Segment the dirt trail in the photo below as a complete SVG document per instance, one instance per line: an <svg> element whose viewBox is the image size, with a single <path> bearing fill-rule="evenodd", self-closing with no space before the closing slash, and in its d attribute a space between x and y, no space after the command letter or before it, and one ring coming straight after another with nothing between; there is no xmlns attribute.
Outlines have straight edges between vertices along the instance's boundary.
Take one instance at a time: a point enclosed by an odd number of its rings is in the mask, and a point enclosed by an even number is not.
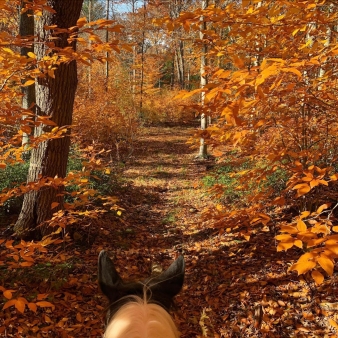
<svg viewBox="0 0 338 338"><path fill-rule="evenodd" d="M128 187L120 197L120 205L126 209L122 216L114 226L116 235L111 238L110 243L111 251L116 257L116 262L123 276L127 278L135 278L147 276L152 263L157 263L166 268L179 253L183 253L186 257L187 265L187 275L184 292L178 298L176 315L183 337L196 337L200 330L196 324L203 309L199 307L198 301L195 305L197 312L191 317L191 311L196 311L188 304L182 305L189 297L189 278L192 262L188 253L196 238L208 236L208 230L202 232L198 231L196 226L199 221L199 213L204 203L200 198L198 185L206 167L205 163L195 160L196 152L186 142L195 129L191 127L149 127L144 130L144 134L138 138L135 144L133 161L128 161L122 176L129 182ZM190 313L184 313L186 306L190 306ZM191 327L190 318L195 322L193 330ZM194 274L193 279L197 278Z"/></svg>
<svg viewBox="0 0 338 338"><path fill-rule="evenodd" d="M168 128L147 127L135 144L134 161L127 163L123 174L130 184L121 196L121 204L126 210L114 224L112 231L105 232L108 236L101 240L103 245L108 242L122 276L130 279L144 277L149 275L152 263L167 267L181 251L186 259L186 276L184 289L177 297L177 308L174 315L183 338L203 337L291 337L305 329L321 334L325 333L320 316L305 318L299 317L299 313L319 313L313 301L313 288L297 278L295 274L287 274L287 263L298 257L297 249L286 252L276 252L273 227L268 231L258 231L252 234L249 243L236 235L236 229L219 233L220 229L226 229L227 225L222 223L219 229L215 228L214 222L201 221L203 212L212 202L200 185L201 177L206 175L207 163L195 160L196 153L186 143L194 128L176 127ZM318 302L326 298L332 293L338 294L338 288L328 285L315 295Z"/></svg>
<svg viewBox="0 0 338 338"><path fill-rule="evenodd" d="M135 150L135 159L125 170L124 177L132 182L132 188L128 192L128 199L123 198L126 204L128 222L135 230L137 239L144 231L146 249L154 253L166 250L181 250L183 245L182 238L182 233L186 226L187 221L184 216L195 213L195 187L205 166L196 164L194 160L194 151L186 143L193 130L192 128L154 128L147 128L147 133L138 140Z"/></svg>

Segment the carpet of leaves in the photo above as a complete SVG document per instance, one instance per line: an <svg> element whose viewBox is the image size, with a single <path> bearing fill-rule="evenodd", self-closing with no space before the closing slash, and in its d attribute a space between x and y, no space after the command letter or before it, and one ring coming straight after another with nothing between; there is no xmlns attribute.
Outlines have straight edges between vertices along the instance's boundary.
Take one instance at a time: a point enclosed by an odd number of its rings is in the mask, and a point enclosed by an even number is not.
<svg viewBox="0 0 338 338"><path fill-rule="evenodd" d="M154 263L167 267L178 254L183 253L186 260L186 277L184 289L177 297L173 315L183 337L337 337L338 292L337 273L319 287L315 287L312 280L287 271L289 264L298 258L299 252L292 250L276 253L274 237L275 229L258 229L248 242L233 233L221 232L213 226L213 221L201 223L201 213L214 203L200 184L200 179L209 169L208 162L195 160L195 152L185 142L194 129L176 126L172 127L147 127L136 143L133 155L126 163L123 175L129 184L119 192L120 206L125 209L120 216L106 214L91 224L85 238L81 235L81 242L67 242L48 250L47 256L41 257L41 263L31 268L10 270L0 265L0 283L22 295L28 300L40 298L54 307L41 307L34 312L26 308L23 314L11 307L0 313L0 337L101 337L103 332L103 318L107 303L97 287L97 256L102 248L110 252L122 277L131 280L148 276ZM1 245L0 250L0 261L8 254L9 250Z"/></svg>

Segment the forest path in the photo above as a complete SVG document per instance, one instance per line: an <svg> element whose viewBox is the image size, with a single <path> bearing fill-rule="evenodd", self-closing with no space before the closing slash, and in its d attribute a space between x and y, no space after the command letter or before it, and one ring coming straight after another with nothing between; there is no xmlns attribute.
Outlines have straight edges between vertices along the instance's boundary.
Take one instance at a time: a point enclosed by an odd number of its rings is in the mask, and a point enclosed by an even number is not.
<svg viewBox="0 0 338 338"><path fill-rule="evenodd" d="M183 233L189 226L190 222L195 223L194 219L198 209L198 202L196 190L205 167L202 162L195 161L196 152L186 143L193 132L194 128L174 126L170 128L148 127L143 135L138 138L134 151L135 160L126 167L123 177L133 184L127 194L128 198L124 194L123 201L126 205L126 215L128 222L137 234L137 239L143 236L144 249L156 254L168 250L181 251L184 244Z"/></svg>
<svg viewBox="0 0 338 338"><path fill-rule="evenodd" d="M186 259L186 280L184 289L191 290L191 282L199 288L201 273L196 267L196 257L192 257L195 251L195 243L200 249L200 243L212 233L213 229L201 229L200 211L207 205L207 197L202 198L201 187L201 178L205 173L208 162L196 160L197 150L191 148L187 141L193 134L196 129L188 126L175 126L171 127L145 127L134 143L133 159L127 162L122 174L123 179L127 181L127 186L119 196L118 205L125 209L120 217L115 220L112 230L105 232L106 236L100 240L110 243L105 248L111 251L117 266L123 278L130 279L144 278L149 275L152 264L156 263L165 268L182 252ZM194 296L187 291L180 294L177 298L178 311L175 310L176 320L182 332L182 337L196 337L200 332L198 321L202 310L199 299L200 294L193 292ZM191 326L190 319L195 322ZM189 306L189 311L185 310Z"/></svg>
<svg viewBox="0 0 338 338"><path fill-rule="evenodd" d="M186 261L186 275L183 290L176 298L177 308L173 314L182 334L180 338L207 337L289 337L297 335L298 329L291 319L304 311L308 313L315 313L311 289L294 275L287 272L287 263L297 258L297 249L284 252L276 252L274 226L266 230L253 230L249 241L238 235L238 231L245 229L245 224L228 230L227 219L218 218L213 208L213 202L201 183L201 179L209 174L207 170L210 164L206 161L196 161L196 152L186 142L195 130L190 127L146 127L135 142L134 159L125 165L123 176L129 184L121 195L119 205L125 209L120 218L114 217L112 229L105 232L106 236L99 244L110 243L106 247L115 257L116 266L124 279L137 279L149 276L152 264L157 263L165 269L179 253L183 253ZM324 333L319 316L312 322L306 318L299 320L300 331L304 329L318 333L320 337ZM321 300L329 297L331 291L338 292L329 286L330 292L325 288L319 292L316 298Z"/></svg>

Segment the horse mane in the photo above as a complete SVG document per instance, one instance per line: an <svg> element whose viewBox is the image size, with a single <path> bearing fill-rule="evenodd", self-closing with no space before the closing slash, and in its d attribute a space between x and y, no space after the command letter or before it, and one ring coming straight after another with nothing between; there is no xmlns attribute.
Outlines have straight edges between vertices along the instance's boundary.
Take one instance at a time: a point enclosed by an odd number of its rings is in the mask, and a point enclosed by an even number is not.
<svg viewBox="0 0 338 338"><path fill-rule="evenodd" d="M112 317L109 322L105 334L105 338L178 338L179 334L171 317L167 311L161 306L155 303L150 303L147 301L147 297L131 296L127 296L128 301L123 305L119 309Z"/></svg>

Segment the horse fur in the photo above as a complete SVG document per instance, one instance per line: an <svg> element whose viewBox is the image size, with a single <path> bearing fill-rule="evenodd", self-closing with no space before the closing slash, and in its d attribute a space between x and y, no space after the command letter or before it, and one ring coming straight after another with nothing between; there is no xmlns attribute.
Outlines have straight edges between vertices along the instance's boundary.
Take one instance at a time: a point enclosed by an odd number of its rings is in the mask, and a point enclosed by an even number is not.
<svg viewBox="0 0 338 338"><path fill-rule="evenodd" d="M137 296L133 296L131 301L122 306L115 314L108 325L105 334L105 338L178 338L179 334L171 317L165 309L159 305L145 302L145 300Z"/></svg>

